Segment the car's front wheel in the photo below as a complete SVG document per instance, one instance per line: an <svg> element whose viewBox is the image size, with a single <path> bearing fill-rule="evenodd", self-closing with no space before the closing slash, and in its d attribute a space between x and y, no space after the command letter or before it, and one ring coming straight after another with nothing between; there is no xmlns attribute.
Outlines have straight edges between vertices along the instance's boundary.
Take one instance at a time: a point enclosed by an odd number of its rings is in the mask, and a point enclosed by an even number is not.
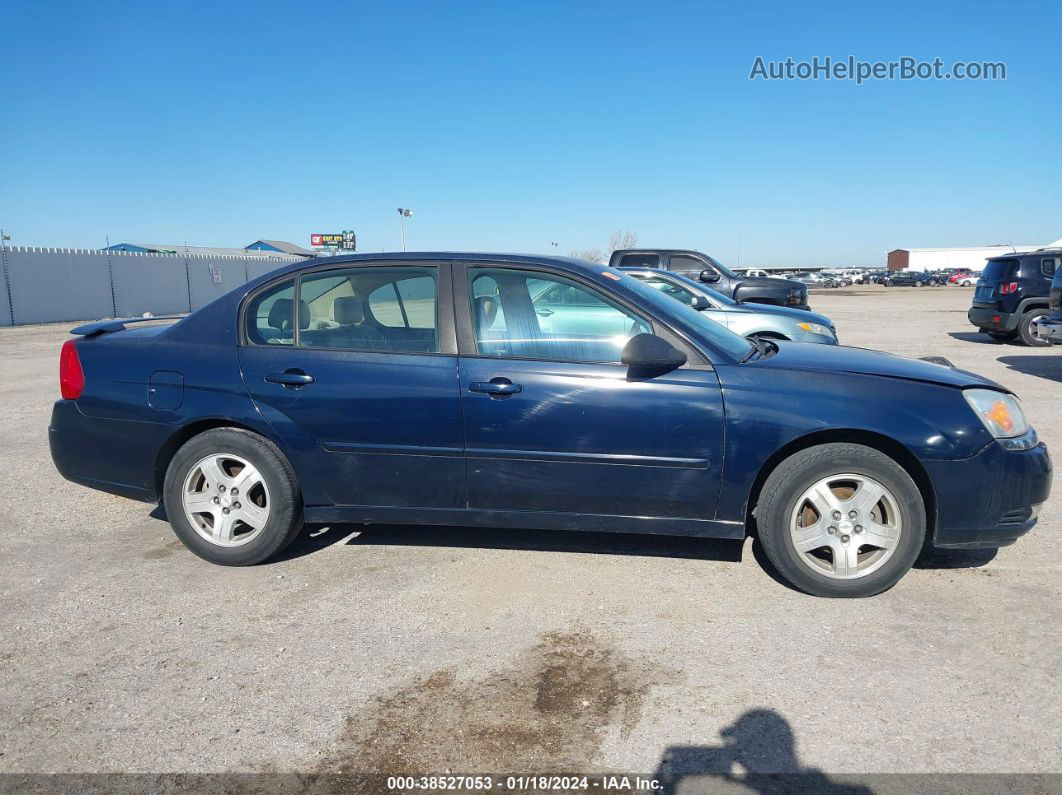
<svg viewBox="0 0 1062 795"><path fill-rule="evenodd" d="M785 580L799 589L813 595L829 597L863 597L878 594L892 587L912 566L922 548L926 530L925 506L918 488L906 471L893 459L872 448L856 444L834 443L801 450L780 463L764 483L755 516L760 541L768 558Z"/></svg>
<svg viewBox="0 0 1062 795"><path fill-rule="evenodd" d="M302 528L302 508L301 495L292 469L278 448L266 439L242 429L217 428L193 437L178 450L167 469L164 486L164 504L167 516L177 536L195 554L213 563L234 566L252 565L270 559L290 544Z"/></svg>

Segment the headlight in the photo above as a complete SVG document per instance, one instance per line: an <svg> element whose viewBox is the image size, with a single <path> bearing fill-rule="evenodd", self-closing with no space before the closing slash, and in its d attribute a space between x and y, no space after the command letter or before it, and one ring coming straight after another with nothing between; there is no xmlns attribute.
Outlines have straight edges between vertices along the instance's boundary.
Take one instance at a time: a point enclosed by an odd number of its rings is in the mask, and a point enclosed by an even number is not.
<svg viewBox="0 0 1062 795"><path fill-rule="evenodd" d="M1012 395L988 389L966 389L962 394L991 435L997 439L1009 439L1025 435L1030 429L1018 399Z"/></svg>
<svg viewBox="0 0 1062 795"><path fill-rule="evenodd" d="M831 337L833 336L833 332L826 326L817 323L799 322L797 326L806 332Z"/></svg>

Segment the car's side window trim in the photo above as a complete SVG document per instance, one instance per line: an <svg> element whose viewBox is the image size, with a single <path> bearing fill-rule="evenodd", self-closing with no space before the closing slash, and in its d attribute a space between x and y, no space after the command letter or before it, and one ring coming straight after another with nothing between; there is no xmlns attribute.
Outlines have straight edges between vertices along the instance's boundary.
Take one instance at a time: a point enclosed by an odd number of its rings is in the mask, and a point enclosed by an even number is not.
<svg viewBox="0 0 1062 795"><path fill-rule="evenodd" d="M288 272L259 286L242 299L238 314L239 334L239 345L249 347L277 347L254 342L247 337L246 313L249 306L260 293L267 291L288 280L295 280L293 308L293 344L283 346L287 350L368 353L384 355L421 356L455 356L459 353L455 323L452 281L452 265L451 261L389 260L360 260L332 263L327 263L297 271ZM300 344L301 330L297 315L300 308L302 278L328 271L338 271L359 268L429 268L436 272L436 331L439 350L430 352L416 351L387 351L359 348L335 347L308 347Z"/></svg>
<svg viewBox="0 0 1062 795"><path fill-rule="evenodd" d="M471 303L471 285L468 279L468 268L491 269L509 269L539 272L567 279L595 292L602 292L600 286L576 273L553 268L546 264L484 260L453 263L452 277L453 305L456 324L458 350L462 357L520 361L550 361L573 364L592 364L600 366L627 367L619 363L609 362L594 363L561 359L542 359L519 356L492 356L480 354L476 342ZM608 293L608 299L649 323L654 335L659 336L686 353L689 361L680 369L713 369L709 359L693 344L641 307L633 304L624 296Z"/></svg>

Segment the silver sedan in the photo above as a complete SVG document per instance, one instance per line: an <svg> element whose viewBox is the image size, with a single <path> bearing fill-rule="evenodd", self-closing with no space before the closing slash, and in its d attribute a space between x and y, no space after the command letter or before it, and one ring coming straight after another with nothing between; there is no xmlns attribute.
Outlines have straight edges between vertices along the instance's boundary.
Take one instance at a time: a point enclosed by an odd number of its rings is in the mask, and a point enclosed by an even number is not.
<svg viewBox="0 0 1062 795"><path fill-rule="evenodd" d="M742 336L749 338L785 339L800 342L838 344L838 339L833 322L826 316L804 310L756 303L740 303L680 274L652 269L621 268L624 272L658 289L673 298L703 312L706 316Z"/></svg>

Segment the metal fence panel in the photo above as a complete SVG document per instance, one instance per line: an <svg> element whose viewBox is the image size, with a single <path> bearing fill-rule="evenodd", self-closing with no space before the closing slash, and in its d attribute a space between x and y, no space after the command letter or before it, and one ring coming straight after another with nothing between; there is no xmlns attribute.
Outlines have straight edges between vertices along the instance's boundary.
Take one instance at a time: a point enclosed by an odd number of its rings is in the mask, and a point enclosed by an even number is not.
<svg viewBox="0 0 1062 795"><path fill-rule="evenodd" d="M189 311L188 290L184 260L178 255L164 255L114 256L112 261L115 295L115 310L118 317L138 316L148 312L158 315L185 313Z"/></svg>
<svg viewBox="0 0 1062 795"><path fill-rule="evenodd" d="M113 315L112 294L106 255L95 252L55 249L34 249L12 248L7 253L11 288L11 299L15 324L45 323L108 317Z"/></svg>
<svg viewBox="0 0 1062 795"><path fill-rule="evenodd" d="M19 247L6 250L11 288L9 301L4 287L0 286L0 326L12 325L8 305L12 307L14 324L41 323L138 316L148 312L157 315L183 313L197 309L246 281L301 259L296 257L218 256L155 254Z"/></svg>

